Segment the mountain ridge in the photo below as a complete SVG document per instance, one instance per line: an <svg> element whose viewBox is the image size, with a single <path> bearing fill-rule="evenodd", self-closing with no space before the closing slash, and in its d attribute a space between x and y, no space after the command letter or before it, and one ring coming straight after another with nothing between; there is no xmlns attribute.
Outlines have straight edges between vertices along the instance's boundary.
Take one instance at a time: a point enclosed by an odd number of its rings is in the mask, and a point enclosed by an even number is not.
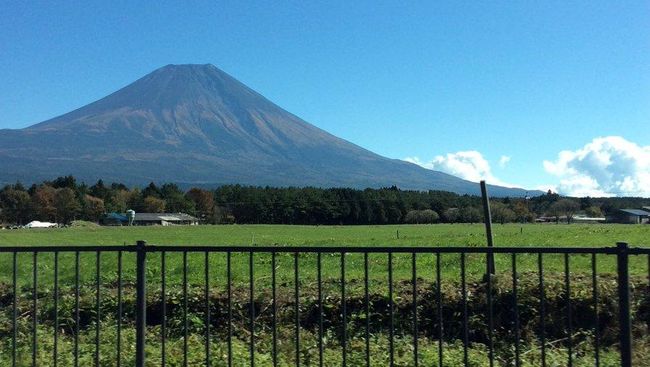
<svg viewBox="0 0 650 367"><path fill-rule="evenodd" d="M100 178L134 184L145 184L150 181L181 182L207 185L237 183L248 185L275 186L351 187L356 188L397 186L404 189L452 191L463 194L479 194L478 185L444 173L425 169L414 164L381 156L314 126L278 106L260 94L211 64L170 65L158 69L105 97L67 113L19 130L0 130L0 181L13 182L18 179L24 182L32 182L68 174L90 182ZM491 186L491 193L496 196L523 196L524 190Z"/></svg>

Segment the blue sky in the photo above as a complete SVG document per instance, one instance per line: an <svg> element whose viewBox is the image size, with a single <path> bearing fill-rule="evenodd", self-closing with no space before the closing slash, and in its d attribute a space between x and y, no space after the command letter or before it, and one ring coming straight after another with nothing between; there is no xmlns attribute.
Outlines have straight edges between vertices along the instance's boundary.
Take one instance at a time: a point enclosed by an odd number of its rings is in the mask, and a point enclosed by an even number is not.
<svg viewBox="0 0 650 367"><path fill-rule="evenodd" d="M213 63L286 109L325 130L387 157L405 159L468 178L535 188L551 188L567 194L650 196L650 3L646 1L522 2L347 2L193 2L190 6L180 2L60 2L6 2L0 3L0 128L22 128L74 109L106 95L161 66L172 63Z"/></svg>

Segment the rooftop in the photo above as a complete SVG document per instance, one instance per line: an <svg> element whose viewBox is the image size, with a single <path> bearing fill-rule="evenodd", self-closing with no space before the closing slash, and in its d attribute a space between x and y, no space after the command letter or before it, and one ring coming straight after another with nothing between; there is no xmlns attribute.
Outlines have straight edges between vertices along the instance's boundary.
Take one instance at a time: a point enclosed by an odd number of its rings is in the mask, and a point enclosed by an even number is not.
<svg viewBox="0 0 650 367"><path fill-rule="evenodd" d="M628 213L633 215L642 216L650 216L650 212L644 210L638 209L619 209L623 212Z"/></svg>
<svg viewBox="0 0 650 367"><path fill-rule="evenodd" d="M135 217L135 221L160 221L158 220L167 221L197 221L198 219L190 215L183 213L137 213L136 211Z"/></svg>

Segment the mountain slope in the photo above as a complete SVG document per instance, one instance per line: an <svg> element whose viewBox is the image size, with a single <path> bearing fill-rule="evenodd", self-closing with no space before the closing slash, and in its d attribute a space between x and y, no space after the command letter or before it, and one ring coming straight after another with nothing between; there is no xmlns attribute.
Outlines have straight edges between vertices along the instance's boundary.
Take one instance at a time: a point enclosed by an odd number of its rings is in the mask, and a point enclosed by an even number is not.
<svg viewBox="0 0 650 367"><path fill-rule="evenodd" d="M69 113L20 130L0 130L0 182L33 182L70 173L89 182L99 179L120 181L131 184L143 184L151 181L211 185L233 183L280 186L321 186L378 187L395 185L403 189L446 190L461 193L479 193L478 185L443 173L424 169L411 163L385 158L330 134L296 117L212 65L167 65L106 97ZM522 195L524 191L493 186L490 191L494 195Z"/></svg>

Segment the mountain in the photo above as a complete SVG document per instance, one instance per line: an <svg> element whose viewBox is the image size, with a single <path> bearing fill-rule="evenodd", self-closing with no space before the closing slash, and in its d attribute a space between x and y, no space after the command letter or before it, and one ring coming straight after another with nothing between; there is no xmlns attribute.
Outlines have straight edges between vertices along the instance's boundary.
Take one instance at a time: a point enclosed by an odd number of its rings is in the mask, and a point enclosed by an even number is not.
<svg viewBox="0 0 650 367"><path fill-rule="evenodd" d="M35 182L69 174L87 182L94 182L99 178L131 184L145 184L151 181L206 186L233 183L250 185L344 187L356 188L397 186L403 189L427 190L431 189L476 194L480 192L478 185L444 173L425 169L407 162L383 157L330 134L284 110L213 65L168 65L97 101L58 117L18 130L0 129L0 182ZM491 186L490 193L496 196L523 196L524 190Z"/></svg>

